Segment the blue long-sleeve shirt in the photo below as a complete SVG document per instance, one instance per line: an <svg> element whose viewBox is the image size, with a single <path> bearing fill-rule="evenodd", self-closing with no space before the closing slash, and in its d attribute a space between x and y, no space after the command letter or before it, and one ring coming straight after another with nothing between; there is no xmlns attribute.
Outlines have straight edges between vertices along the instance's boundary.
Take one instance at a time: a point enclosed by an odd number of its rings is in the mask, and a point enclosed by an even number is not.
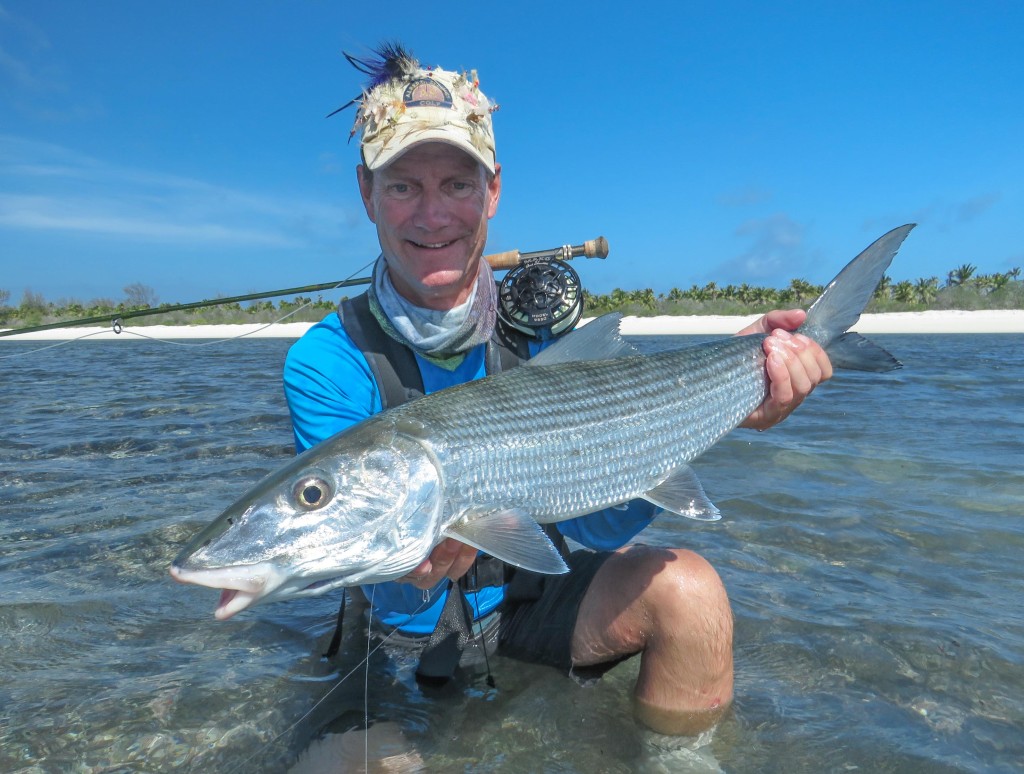
<svg viewBox="0 0 1024 774"><path fill-rule="evenodd" d="M331 314L312 328L289 350L284 369L284 389L292 420L297 450L301 452L382 410L380 392L366 359L345 331L337 314ZM446 582L441 582L427 593L408 584L384 583L362 589L372 604L374 614L384 623L410 633L429 633L434 629L444 603ZM625 509L609 509L557 523L561 533L583 545L598 550L613 550L622 546L652 522L655 507L640 500L631 502ZM451 372L416 355L426 394L461 383L484 377L486 345L481 344L469 352L460 366ZM505 592L500 587L486 587L468 597L476 618L486 615L501 603ZM540 343L530 342L530 355L534 355L542 348Z"/></svg>

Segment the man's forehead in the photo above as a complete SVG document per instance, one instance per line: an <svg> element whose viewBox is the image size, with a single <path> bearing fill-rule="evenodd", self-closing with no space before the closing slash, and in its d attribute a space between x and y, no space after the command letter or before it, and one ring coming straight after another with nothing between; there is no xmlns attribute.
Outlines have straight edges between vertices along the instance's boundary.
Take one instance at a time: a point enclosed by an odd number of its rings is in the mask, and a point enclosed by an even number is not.
<svg viewBox="0 0 1024 774"><path fill-rule="evenodd" d="M429 141L415 145L388 164L378 169L376 174L395 175L404 175L443 169L455 174L474 174L485 169L481 163L463 150L443 142Z"/></svg>

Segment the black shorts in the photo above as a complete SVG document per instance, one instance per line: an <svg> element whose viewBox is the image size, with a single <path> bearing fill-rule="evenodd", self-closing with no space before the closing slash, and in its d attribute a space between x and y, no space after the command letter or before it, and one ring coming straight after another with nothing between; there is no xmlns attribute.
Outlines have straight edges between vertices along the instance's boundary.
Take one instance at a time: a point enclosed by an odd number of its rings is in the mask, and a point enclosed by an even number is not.
<svg viewBox="0 0 1024 774"><path fill-rule="evenodd" d="M507 587L505 599L500 608L499 653L520 660L553 666L566 673L586 679L599 676L617 664L619 660L586 667L573 667L571 657L572 640L581 602L594 577L612 553L577 550L570 554L567 560L571 572L560 575L547 575L517 570Z"/></svg>
<svg viewBox="0 0 1024 774"><path fill-rule="evenodd" d="M612 553L583 549L572 552L565 558L571 572L559 575L550 575L517 570L506 586L505 599L497 609L472 625L473 638L466 644L458 660L461 668L476 671L486 668L486 654L498 654L523 661L552 666L581 682L598 678L624 659L583 667L573 666L571 656L572 640L581 602L596 574ZM423 653L431 635L421 634L411 635L386 627L373 632L379 636L384 636L391 647Z"/></svg>

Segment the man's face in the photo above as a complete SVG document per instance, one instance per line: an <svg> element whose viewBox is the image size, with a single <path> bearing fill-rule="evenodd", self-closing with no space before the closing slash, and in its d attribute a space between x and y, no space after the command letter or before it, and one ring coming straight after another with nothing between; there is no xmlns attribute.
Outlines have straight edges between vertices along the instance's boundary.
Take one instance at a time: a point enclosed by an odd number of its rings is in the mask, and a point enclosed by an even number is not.
<svg viewBox="0 0 1024 774"><path fill-rule="evenodd" d="M473 287L486 240L488 220L496 213L500 192L500 166L496 166L495 177L488 182L486 170L468 154L445 143L427 142L415 146L391 163L375 171L369 180L362 165L358 169L360 191L369 219L376 224L381 248L387 262L391 279L397 291L416 305L434 309L447 309L466 301Z"/></svg>

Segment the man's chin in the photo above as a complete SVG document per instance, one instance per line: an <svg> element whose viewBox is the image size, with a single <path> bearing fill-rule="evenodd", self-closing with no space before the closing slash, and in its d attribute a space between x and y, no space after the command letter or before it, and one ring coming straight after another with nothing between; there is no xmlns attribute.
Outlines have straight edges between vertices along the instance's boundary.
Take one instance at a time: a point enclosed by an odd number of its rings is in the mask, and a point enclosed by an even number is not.
<svg viewBox="0 0 1024 774"><path fill-rule="evenodd" d="M470 296L476 281L474 276L467 276L461 268L457 269L437 269L419 277L415 292L420 296L419 300L410 298L414 303L429 308L440 310L447 310L466 301Z"/></svg>

